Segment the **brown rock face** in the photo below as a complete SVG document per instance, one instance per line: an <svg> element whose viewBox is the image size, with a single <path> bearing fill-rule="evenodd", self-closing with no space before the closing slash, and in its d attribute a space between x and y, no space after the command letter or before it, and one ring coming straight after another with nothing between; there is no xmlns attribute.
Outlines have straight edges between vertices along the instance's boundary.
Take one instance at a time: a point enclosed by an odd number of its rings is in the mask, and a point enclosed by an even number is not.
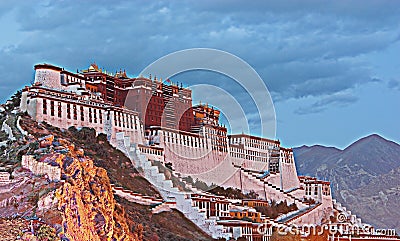
<svg viewBox="0 0 400 241"><path fill-rule="evenodd" d="M78 153L71 151L62 161L62 174L65 181L64 185L57 190L58 207L62 213L63 219L64 236L71 241L85 240L100 241L105 240L128 241L135 241L140 239L136 235L130 232L125 220L125 214L123 208L115 201L106 170L93 165L93 161L87 158L77 156Z"/></svg>

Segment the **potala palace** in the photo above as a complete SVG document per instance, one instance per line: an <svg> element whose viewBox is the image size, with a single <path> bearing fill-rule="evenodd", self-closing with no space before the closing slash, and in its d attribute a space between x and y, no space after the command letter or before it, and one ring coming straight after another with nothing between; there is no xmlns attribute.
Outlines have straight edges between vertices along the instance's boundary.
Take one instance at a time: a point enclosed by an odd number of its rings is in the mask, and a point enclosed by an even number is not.
<svg viewBox="0 0 400 241"><path fill-rule="evenodd" d="M23 88L20 110L27 113L37 122L46 122L56 127L67 129L72 126L94 128L97 132L106 134L110 143L125 153L142 173L159 191L163 197L163 204L157 207L158 211L170 208L177 209L213 238L233 238L244 237L248 240L269 240L273 226L286 228L328 224L336 227L344 238L348 227L355 226L367 231L369 226L332 199L330 182L307 176L298 176L292 149L282 147L279 141L245 134L228 134L227 128L219 123L220 111L206 104L192 105L192 94L191 90L165 80L142 76L131 78L122 70L110 74L93 63L88 69L73 73L57 66L46 64L39 64L34 67L35 75L32 85ZM239 200L213 194L197 188L187 181L189 177L193 180L200 180L209 185L214 184L226 188L230 187L239 189L244 193L255 192L258 198ZM297 205L296 210L271 218L257 211L257 207L270 205L272 201ZM115 186L115 194L129 197L129 193ZM177 188L173 183L177 181L187 184L185 190ZM163 174L164 169L171 170L170 176ZM264 232L259 228L261 224L265 225ZM374 235L365 231L363 235Z"/></svg>

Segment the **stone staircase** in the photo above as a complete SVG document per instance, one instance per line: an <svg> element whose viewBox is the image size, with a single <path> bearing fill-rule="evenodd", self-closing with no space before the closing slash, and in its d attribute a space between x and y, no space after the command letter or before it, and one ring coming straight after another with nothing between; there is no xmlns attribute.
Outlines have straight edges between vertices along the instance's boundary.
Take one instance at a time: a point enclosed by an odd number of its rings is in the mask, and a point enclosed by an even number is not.
<svg viewBox="0 0 400 241"><path fill-rule="evenodd" d="M287 199L291 200L295 203L300 203L302 207L303 206L309 206L310 204L296 197L289 193L293 190L291 190L287 192L267 181L268 176L272 175L271 174L264 176L260 177L263 172L257 172L250 170L244 169L243 167L236 165L233 166L236 168L242 169L240 170L244 172L242 173L251 180L255 180L261 183L261 185L265 185L271 188L285 196Z"/></svg>
<svg viewBox="0 0 400 241"><path fill-rule="evenodd" d="M359 219L356 215L352 214L350 210L347 210L347 208L343 206L342 205L342 204L335 199L334 199L332 200L334 209L335 209L340 213L346 215L347 219L347 222L352 223L350 224L356 225L361 228L362 227L364 226L360 217Z"/></svg>
<svg viewBox="0 0 400 241"><path fill-rule="evenodd" d="M286 223L290 223L296 220L309 213L315 209L322 205L322 203L319 203L311 205L310 206L303 209L300 209L292 212L288 214L282 215L281 216L277 218L277 221Z"/></svg>
<svg viewBox="0 0 400 241"><path fill-rule="evenodd" d="M11 127L7 124L7 122L9 118L8 114L2 125L1 131L2 130L6 132L8 136L8 140L15 141L16 139L13 132ZM0 144L3 146L5 146L7 142L7 140L3 142Z"/></svg>
<svg viewBox="0 0 400 241"><path fill-rule="evenodd" d="M311 204L300 199L289 193L291 193L299 188L295 188L285 191L280 188L270 183L266 180L269 176L263 176L259 175L263 172L257 172L249 170L245 170L244 171L242 167L243 174L244 173L252 178L250 179L254 179L266 184L269 187L278 192L282 194L288 199L285 200L291 200L298 205L299 209L288 214L282 215L275 219L274 221L280 224L289 224L298 219L306 215L316 209L320 207L322 203Z"/></svg>
<svg viewBox="0 0 400 241"><path fill-rule="evenodd" d="M163 203L156 205L152 208L152 213L157 214L162 212L169 211L173 208L176 209L176 203L174 202L163 202Z"/></svg>
<svg viewBox="0 0 400 241"><path fill-rule="evenodd" d="M156 213L168 210L172 207L179 211L202 230L213 238L224 238L228 240L230 239L232 234L224 232L224 226L217 224L217 217L207 217L206 213L193 205L193 201L191 198L191 194L195 193L204 194L208 194L205 192L197 189L182 179L180 174L169 169L168 170L172 175L167 179L162 166L148 159L146 155L142 154L136 144L130 144L129 140L128 140L122 136L119 138L119 143L118 148L123 150L130 158L135 166L149 182L155 186L163 197L164 202L158 204L153 207L152 211ZM248 179L261 183L259 185L265 185L279 193L286 199L299 204L299 208L304 209L304 208L309 209L309 204L274 185L266 181L269 175L260 175L263 173L242 169L243 173ZM174 184L171 177L179 181L180 184L184 184L184 189L187 191L182 191L182 186L179 190ZM287 227L284 222L271 219L268 221L277 225ZM240 168L242 167L236 166L234 168Z"/></svg>
<svg viewBox="0 0 400 241"><path fill-rule="evenodd" d="M127 190L122 187L118 187L113 184L111 184L114 194L124 198L131 202L137 203L143 205L156 206L164 203L162 199L154 198L149 196L145 196L138 193L136 193L130 190Z"/></svg>
<svg viewBox="0 0 400 241"><path fill-rule="evenodd" d="M172 180L166 179L165 174L160 171L158 166L154 166L150 160L145 155L141 154L135 143L129 147L128 153L136 168L141 169L144 177L156 187L162 196L165 202L176 202L176 209L184 214L184 216L195 224L206 233L210 235L213 239L221 238L230 239L230 234L224 232L223 226L217 224L217 219L212 217L207 219L205 212L200 211L198 207L192 206L191 192L201 192L187 184L173 171L171 173L176 178L186 184L186 188L188 188L192 191L188 192L181 191L176 187L174 187Z"/></svg>
<svg viewBox="0 0 400 241"><path fill-rule="evenodd" d="M16 124L16 127L20 133L24 136L27 136L28 134L28 132L23 129L20 124L21 118L21 116L18 116Z"/></svg>

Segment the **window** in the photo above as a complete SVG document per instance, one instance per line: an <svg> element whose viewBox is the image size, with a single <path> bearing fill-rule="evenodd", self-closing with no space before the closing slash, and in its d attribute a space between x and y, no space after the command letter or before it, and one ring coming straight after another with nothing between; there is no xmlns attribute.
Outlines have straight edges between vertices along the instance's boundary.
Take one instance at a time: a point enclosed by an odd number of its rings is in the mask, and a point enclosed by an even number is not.
<svg viewBox="0 0 400 241"><path fill-rule="evenodd" d="M80 107L81 121L84 121L85 120L84 115L84 110L83 106Z"/></svg>
<svg viewBox="0 0 400 241"><path fill-rule="evenodd" d="M74 120L77 120L77 108L75 104L73 106L73 110Z"/></svg>
<svg viewBox="0 0 400 241"><path fill-rule="evenodd" d="M43 114L47 114L47 102L44 98L43 103Z"/></svg>
<svg viewBox="0 0 400 241"><path fill-rule="evenodd" d="M97 123L97 109L94 109L94 123Z"/></svg>
<svg viewBox="0 0 400 241"><path fill-rule="evenodd" d="M67 119L71 119L71 115L70 110L71 104L67 104Z"/></svg>
<svg viewBox="0 0 400 241"><path fill-rule="evenodd" d="M89 122L92 122L92 108L89 107Z"/></svg>
<svg viewBox="0 0 400 241"><path fill-rule="evenodd" d="M51 116L54 116L54 101L51 101L50 104L50 108Z"/></svg>
<svg viewBox="0 0 400 241"><path fill-rule="evenodd" d="M61 102L58 102L58 117L61 118L62 118L62 109Z"/></svg>

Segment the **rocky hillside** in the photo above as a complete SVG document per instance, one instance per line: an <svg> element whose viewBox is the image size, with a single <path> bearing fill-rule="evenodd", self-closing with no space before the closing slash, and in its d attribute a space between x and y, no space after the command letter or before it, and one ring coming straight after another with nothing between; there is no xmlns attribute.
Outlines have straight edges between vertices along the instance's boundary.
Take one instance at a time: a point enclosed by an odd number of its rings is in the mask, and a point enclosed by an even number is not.
<svg viewBox="0 0 400 241"><path fill-rule="evenodd" d="M94 129L87 128L83 128L78 131L77 129L72 127L67 130L61 130L45 123L38 123L34 121L28 116L24 115L21 119L21 127L26 130L32 135L37 138L47 135L52 134L74 143L77 148L85 150L85 155L93 159L95 165L106 169L109 177L112 183L130 190L134 190L139 193L150 196L160 197L160 195L150 183L140 175L131 162L124 154L113 147L109 144L105 135L96 136Z"/></svg>
<svg viewBox="0 0 400 241"><path fill-rule="evenodd" d="M29 164L19 163L12 171L11 183L1 187L2 194L0 200L0 215L4 218L22 218L26 220L31 220L36 222L35 226L17 235L21 238L31 234L32 239L47 240L39 235L43 226L49 226L54 232L50 234L54 240L62 239L71 241L86 240L108 240L131 241L141 240L138 233L131 232L127 223L123 207L115 201L108 176L106 170L95 166L92 159L84 155L84 151L75 149L73 144L62 138L54 138L50 136L51 142L46 139L41 141L31 138L24 143L28 148L23 156L25 160L29 157ZM42 170L46 170L46 166L54 167L58 174L51 177L50 171L43 171L44 176L38 173ZM22 149L17 144L12 147ZM4 235L9 236L6 232ZM44 147L43 143L47 143Z"/></svg>
<svg viewBox="0 0 400 241"><path fill-rule="evenodd" d="M85 155L93 159L94 165L104 168L107 172L110 182L114 184L144 195L158 198L161 197L155 188L145 179L140 175L131 162L123 153L117 150L108 143L105 135L96 136L94 129L84 128L78 130L74 128L70 128L67 130L61 130L44 123L38 123L34 121L28 116L23 116L21 120L21 126L25 129L30 130L31 134L39 138L45 135L54 134L74 144L76 149L84 149ZM131 203L120 197L116 197L117 203L121 205L126 212L127 222L129 227L132 232L139 232L143 240L169 240L173 241L186 240L213 240L209 236L178 212L173 210L169 213L152 214L150 206L143 206Z"/></svg>
<svg viewBox="0 0 400 241"><path fill-rule="evenodd" d="M17 112L18 96L15 97L0 109L0 126L6 122L8 130L0 133L0 173L10 175L10 184L0 184L0 223L5 225L0 226L0 240L152 240L213 240L177 211L173 210L156 214L152 213L151 206L138 205L113 194L111 183L140 194L159 198L160 194L149 182L140 175L131 162L124 154L111 146L104 135L96 135L93 129L88 128L61 130L44 123L37 123L28 116ZM60 171L58 180L54 180L53 173L43 175L22 167L22 159L30 156L35 162L47 164ZM44 167L38 167L36 171L40 171Z"/></svg>
<svg viewBox="0 0 400 241"><path fill-rule="evenodd" d="M132 241L139 240L138 233L132 234L127 224L124 210L122 206L115 201L113 193L107 173L105 169L94 166L92 160L73 152L70 152L61 159L59 158L62 169L62 179L66 181L60 188L56 190L56 197L58 201L58 210L61 210L63 231L70 240L103 240Z"/></svg>
<svg viewBox="0 0 400 241"><path fill-rule="evenodd" d="M399 233L400 229L400 211L398 207L400 207L400 168L396 168L388 173L375 177L371 180L370 184L359 188L355 190L347 190L342 192L340 196L343 196L344 202L350 207L366 221L375 225L378 227L391 228L395 228Z"/></svg>
<svg viewBox="0 0 400 241"><path fill-rule="evenodd" d="M317 146L305 146L294 148L294 153L299 174L314 175L332 182L333 196L337 199L365 221L382 228L395 228L400 231L400 224L398 207L400 206L400 181L399 177L400 163L400 145L394 142L385 139L378 135L374 134L363 138L355 142L343 150L331 147Z"/></svg>

